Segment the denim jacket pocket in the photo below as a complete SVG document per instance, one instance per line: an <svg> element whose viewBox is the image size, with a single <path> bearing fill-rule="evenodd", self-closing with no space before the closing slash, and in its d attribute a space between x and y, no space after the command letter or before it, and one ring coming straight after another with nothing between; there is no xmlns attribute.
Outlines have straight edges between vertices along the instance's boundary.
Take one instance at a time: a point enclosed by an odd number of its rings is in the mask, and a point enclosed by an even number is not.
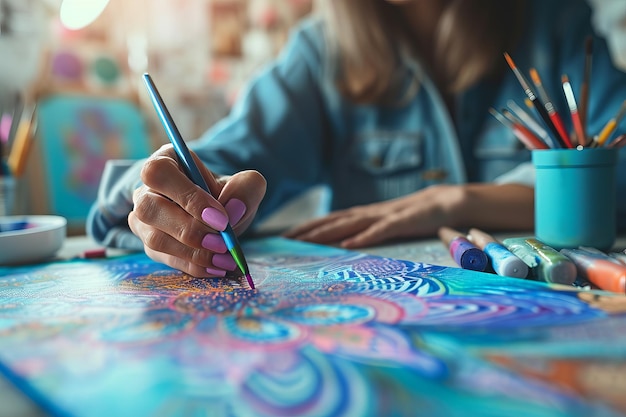
<svg viewBox="0 0 626 417"><path fill-rule="evenodd" d="M377 176L383 176L410 171L415 171L423 165L423 136L419 133L414 133L387 131L376 131L361 134L356 137L349 150L349 159L353 168Z"/></svg>
<svg viewBox="0 0 626 417"><path fill-rule="evenodd" d="M528 161L530 158L530 153L518 139L514 135L510 129L493 123L488 123L485 130L481 134L477 143L474 149L474 155L477 161L478 169L476 181L492 181L499 176L508 172L516 167L521 163Z"/></svg>

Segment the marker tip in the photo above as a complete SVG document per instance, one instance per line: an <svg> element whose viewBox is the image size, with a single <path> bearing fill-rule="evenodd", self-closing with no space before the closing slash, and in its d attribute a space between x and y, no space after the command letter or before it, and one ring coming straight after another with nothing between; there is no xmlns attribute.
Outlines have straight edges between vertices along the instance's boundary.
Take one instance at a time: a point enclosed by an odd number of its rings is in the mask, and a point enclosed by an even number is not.
<svg viewBox="0 0 626 417"><path fill-rule="evenodd" d="M249 273L246 273L245 276L247 281L251 288L251 289L255 289L255 286L251 276Z"/></svg>

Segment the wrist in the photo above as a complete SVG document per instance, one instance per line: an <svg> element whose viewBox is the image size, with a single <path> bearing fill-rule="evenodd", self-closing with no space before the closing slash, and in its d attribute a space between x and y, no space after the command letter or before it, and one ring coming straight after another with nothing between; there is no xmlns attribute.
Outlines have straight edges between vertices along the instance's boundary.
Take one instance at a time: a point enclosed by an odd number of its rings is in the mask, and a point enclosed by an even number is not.
<svg viewBox="0 0 626 417"><path fill-rule="evenodd" d="M431 198L436 202L436 206L439 210L438 216L440 220L439 223L450 227L461 227L467 225L467 209L468 202L471 197L466 185L452 185L446 184L433 186L428 189L430 195L426 198Z"/></svg>

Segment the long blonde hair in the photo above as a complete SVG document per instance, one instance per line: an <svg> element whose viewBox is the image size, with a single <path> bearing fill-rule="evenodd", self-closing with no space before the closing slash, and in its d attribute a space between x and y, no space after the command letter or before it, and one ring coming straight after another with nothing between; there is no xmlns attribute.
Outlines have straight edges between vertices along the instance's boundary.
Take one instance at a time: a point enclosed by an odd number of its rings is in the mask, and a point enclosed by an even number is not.
<svg viewBox="0 0 626 417"><path fill-rule="evenodd" d="M327 23L329 51L339 57L339 69L336 82L342 93L356 102L367 103L380 102L393 93L394 74L402 60L400 51L410 51L414 54L418 54L412 39L411 29L399 6L384 0L318 0L318 7ZM484 77L495 74L502 70L504 62L502 53L511 48L521 32L525 0L506 1L500 0L451 0L446 2L440 18L435 27L433 60L428 67L440 88L446 93L454 93L462 91Z"/></svg>

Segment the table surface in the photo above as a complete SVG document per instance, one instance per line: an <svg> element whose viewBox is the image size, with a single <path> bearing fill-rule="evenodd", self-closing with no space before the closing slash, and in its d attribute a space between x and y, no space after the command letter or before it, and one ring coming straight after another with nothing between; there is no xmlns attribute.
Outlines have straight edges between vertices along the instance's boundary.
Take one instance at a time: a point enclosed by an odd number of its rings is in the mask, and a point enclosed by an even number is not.
<svg viewBox="0 0 626 417"><path fill-rule="evenodd" d="M458 267L441 241L434 239L423 239L425 240L409 241L360 249L357 251L374 255L412 261L416 261L445 266ZM0 375L0 417L41 417L48 416L39 407L19 391L6 379ZM79 256L88 250L96 249L100 247L97 243L85 236L68 237L57 254L57 258L61 260L73 258ZM618 238L614 250L621 250L626 247L626 236ZM122 251L106 250L109 256L123 253ZM509 234L503 235L495 234L495 238L502 239L515 235Z"/></svg>

